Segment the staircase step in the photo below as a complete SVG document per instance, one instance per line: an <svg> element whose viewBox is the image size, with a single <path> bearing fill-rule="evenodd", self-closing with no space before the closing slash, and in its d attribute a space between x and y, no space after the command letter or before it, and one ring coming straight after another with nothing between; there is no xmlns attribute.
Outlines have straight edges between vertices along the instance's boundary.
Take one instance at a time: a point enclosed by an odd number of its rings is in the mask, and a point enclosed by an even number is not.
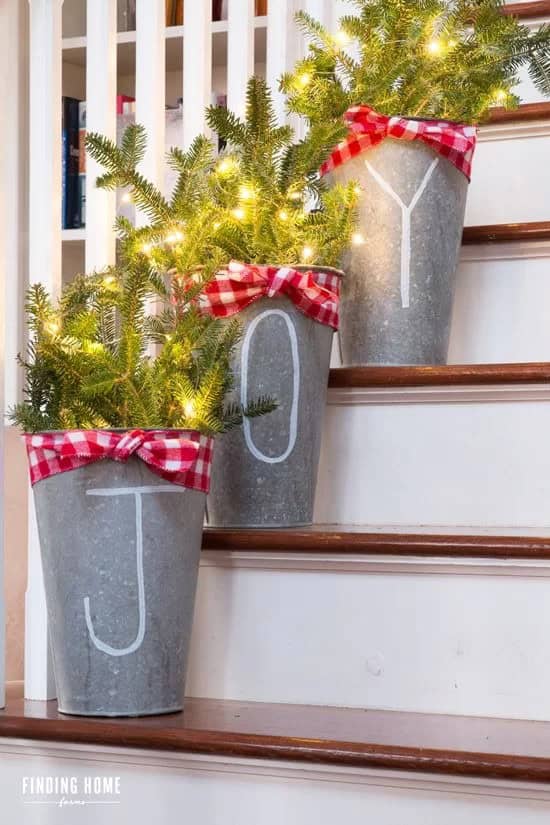
<svg viewBox="0 0 550 825"><path fill-rule="evenodd" d="M515 16L523 20L539 18L550 16L550 0L534 0L531 2L523 0L524 2L507 3L503 8L503 13L507 15Z"/></svg>
<svg viewBox="0 0 550 825"><path fill-rule="evenodd" d="M540 653L546 643L550 589L550 528L493 528L317 525L313 528L236 530L209 528L205 530L191 650L188 695L238 701L278 702L397 711L550 721L550 658ZM419 500L433 498L432 491L419 490ZM387 480L375 479L387 493ZM456 497L451 496L452 509L456 509Z"/></svg>
<svg viewBox="0 0 550 825"><path fill-rule="evenodd" d="M516 109L507 109L503 107L496 107L491 110L489 124L516 123L547 119L550 118L550 102L544 101L540 102L524 103L519 105Z"/></svg>
<svg viewBox="0 0 550 825"><path fill-rule="evenodd" d="M500 528L501 535L506 535L508 525L519 529L548 525L550 445L543 437L550 409L550 363L462 364L443 366L380 366L331 369L316 498L315 522L340 524L457 525L457 532L470 525Z"/></svg>
<svg viewBox="0 0 550 825"><path fill-rule="evenodd" d="M528 384L544 384L550 382L550 363L541 362L530 363L484 364L458 364L431 366L378 366L335 368L330 371L329 388L340 388L425 387L515 385Z"/></svg>
<svg viewBox="0 0 550 825"><path fill-rule="evenodd" d="M188 699L183 713L155 717L115 719L93 719L67 716L57 713L57 702L25 702L18 688L8 693L7 707L0 714L0 740L4 738L136 748L224 756L337 765L534 782L550 783L550 724L497 719L483 719L313 706Z"/></svg>
<svg viewBox="0 0 550 825"><path fill-rule="evenodd" d="M405 528L398 529L386 527L327 525L318 524L307 528L268 529L242 529L206 528L203 537L203 550L214 553L227 552L249 553L276 552L287 554L359 554L369 556L399 556L448 558L463 557L475 559L537 559L550 560L550 529L547 536L538 535L537 528L533 528L533 535L500 535L496 529L481 531L471 528L471 532L457 534L438 532L438 528L416 528L416 532L405 532Z"/></svg>
<svg viewBox="0 0 550 825"><path fill-rule="evenodd" d="M463 235L463 245L469 245L520 242L525 241L546 241L550 239L550 221L533 221L529 222L505 223L465 227Z"/></svg>

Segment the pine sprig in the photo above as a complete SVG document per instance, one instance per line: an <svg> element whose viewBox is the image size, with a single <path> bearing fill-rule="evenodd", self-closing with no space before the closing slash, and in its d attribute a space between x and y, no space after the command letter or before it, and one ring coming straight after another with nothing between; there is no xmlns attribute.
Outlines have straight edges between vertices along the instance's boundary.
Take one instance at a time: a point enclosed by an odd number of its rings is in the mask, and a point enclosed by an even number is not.
<svg viewBox="0 0 550 825"><path fill-rule="evenodd" d="M355 218L356 198L354 187L336 192L337 208L327 207L325 187L317 172L345 131L341 123L314 124L303 140L295 142L292 128L278 125L271 94L264 80L253 76L247 86L247 103L244 120L224 109L211 107L207 112L208 125L226 141L228 149L213 176L213 196L219 206L215 243L225 254L226 260L231 258L262 264L297 264L302 262L337 266L352 233ZM312 222L309 217L313 210L325 215L324 221ZM346 225L337 242L333 232L335 226L342 230L342 215Z"/></svg>
<svg viewBox="0 0 550 825"><path fill-rule="evenodd" d="M172 149L170 161L179 174L171 201L167 202L156 188L136 171L145 151L145 136L141 127L129 127L119 148L100 135L89 135L89 153L108 170L99 185L129 187L134 201L151 219L150 225L137 228L120 217L115 226L120 241L117 265L100 272L75 277L54 305L44 287L36 284L28 290L26 306L30 336L27 355L19 361L25 372L24 400L9 412L11 421L29 432L57 429L92 428L163 428L196 429L211 436L238 425L249 411L226 408L226 400L233 387L232 358L242 330L237 319L226 323L199 312L198 297L223 259L224 251L216 244L214 225L219 209L213 194L217 186L212 168L214 161L210 142L199 137L187 153ZM272 398L261 398L251 404L250 415L265 414L276 406Z"/></svg>
<svg viewBox="0 0 550 825"><path fill-rule="evenodd" d="M536 88L545 95L550 95L550 25L544 25L534 32L511 16L503 14L504 0L354 0L356 15L346 15L340 21L340 35L335 37L305 11L297 14L298 25L309 41L308 53L291 72L281 78L281 88L288 96L289 110L305 117L312 123L326 124L340 118L349 106L364 102L384 114L445 119L469 123L483 122L493 106L516 107L520 101L514 90L518 83L520 71L526 68Z"/></svg>

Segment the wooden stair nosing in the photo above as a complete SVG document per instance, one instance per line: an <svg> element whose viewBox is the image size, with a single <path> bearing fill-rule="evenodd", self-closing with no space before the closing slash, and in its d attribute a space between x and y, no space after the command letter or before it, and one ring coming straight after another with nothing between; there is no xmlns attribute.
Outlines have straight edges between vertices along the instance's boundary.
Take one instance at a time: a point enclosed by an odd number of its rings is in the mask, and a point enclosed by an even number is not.
<svg viewBox="0 0 550 825"><path fill-rule="evenodd" d="M541 241L550 240L550 221L539 221L535 222L519 222L465 227L462 240L463 245L469 245L489 243L497 243L527 241Z"/></svg>
<svg viewBox="0 0 550 825"><path fill-rule="evenodd" d="M6 709L0 712L0 738L18 739L208 755L225 758L246 758L405 771L480 778L550 783L550 724L506 720L440 716L382 711L197 699L187 699L184 713L154 717L106 719L64 716L58 713L56 702L25 702L19 693L9 696Z"/></svg>
<svg viewBox="0 0 550 825"><path fill-rule="evenodd" d="M488 386L522 384L544 384L550 382L550 362L530 362L529 363L483 364L419 366L365 366L332 368L330 372L329 388L386 388L464 386Z"/></svg>
<svg viewBox="0 0 550 825"><path fill-rule="evenodd" d="M541 102L520 104L516 109L507 109L504 107L495 107L491 109L487 123L482 125L491 125L505 123L524 122L538 120L542 120L550 118L550 102Z"/></svg>
<svg viewBox="0 0 550 825"><path fill-rule="evenodd" d="M363 528L328 525L317 525L311 528L285 529L254 529L206 528L203 535L203 551L274 552L313 554L396 556L460 558L550 560L550 537L442 534L369 532L367 527Z"/></svg>
<svg viewBox="0 0 550 825"><path fill-rule="evenodd" d="M519 2L506 4L503 8L503 13L510 16L515 16L521 19L532 19L541 17L550 16L550 0L534 0L531 2Z"/></svg>

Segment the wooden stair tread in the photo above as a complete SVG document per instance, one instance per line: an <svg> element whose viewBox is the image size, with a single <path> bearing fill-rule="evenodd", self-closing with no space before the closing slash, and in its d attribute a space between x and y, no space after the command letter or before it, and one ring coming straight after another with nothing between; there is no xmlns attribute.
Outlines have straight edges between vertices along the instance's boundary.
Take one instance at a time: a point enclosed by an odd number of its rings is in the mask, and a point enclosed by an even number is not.
<svg viewBox="0 0 550 825"><path fill-rule="evenodd" d="M527 363L450 365L430 366L385 366L343 367L331 369L329 383L330 388L364 388L442 386L500 385L546 383L550 381L550 362L531 362Z"/></svg>
<svg viewBox="0 0 550 825"><path fill-rule="evenodd" d="M535 222L522 222L472 226L464 228L462 241L464 245L526 241L542 241L550 239L550 221L539 221Z"/></svg>
<svg viewBox="0 0 550 825"><path fill-rule="evenodd" d="M533 2L524 2L508 3L503 9L504 14L517 17L521 19L533 19L550 15L550 0L533 0Z"/></svg>
<svg viewBox="0 0 550 825"><path fill-rule="evenodd" d="M300 763L329 764L528 781L550 782L550 723L309 706L200 699L187 699L184 713L137 719L96 719L58 715L56 702L24 702L19 687L8 691L7 708L0 712L0 737L194 753L228 757L287 760Z"/></svg>
<svg viewBox="0 0 550 825"><path fill-rule="evenodd" d="M417 528L412 532L392 530L388 528L375 529L365 526L319 525L303 528L265 529L259 528L250 529L206 528L203 537L203 550L215 551L301 553L308 554L360 554L369 555L453 557L515 559L550 559L550 535L506 535L504 529L491 531L459 532L459 528L454 528L455 533Z"/></svg>
<svg viewBox="0 0 550 825"><path fill-rule="evenodd" d="M527 121L542 120L550 118L550 102L541 102L520 104L518 108L509 110L503 107L495 107L491 109L487 124L482 124L481 128L485 125L491 125L503 123L525 122Z"/></svg>

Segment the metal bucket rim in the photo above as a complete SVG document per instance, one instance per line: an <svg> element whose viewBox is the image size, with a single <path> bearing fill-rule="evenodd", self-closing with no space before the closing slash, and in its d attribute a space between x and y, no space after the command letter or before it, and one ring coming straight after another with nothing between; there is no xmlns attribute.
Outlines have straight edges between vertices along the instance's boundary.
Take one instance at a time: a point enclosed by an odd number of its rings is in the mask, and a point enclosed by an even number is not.
<svg viewBox="0 0 550 825"><path fill-rule="evenodd" d="M299 264L290 264L289 266L300 272L304 271L305 272L309 271L335 275L336 276L342 279L346 276L343 270L330 266Z"/></svg>

